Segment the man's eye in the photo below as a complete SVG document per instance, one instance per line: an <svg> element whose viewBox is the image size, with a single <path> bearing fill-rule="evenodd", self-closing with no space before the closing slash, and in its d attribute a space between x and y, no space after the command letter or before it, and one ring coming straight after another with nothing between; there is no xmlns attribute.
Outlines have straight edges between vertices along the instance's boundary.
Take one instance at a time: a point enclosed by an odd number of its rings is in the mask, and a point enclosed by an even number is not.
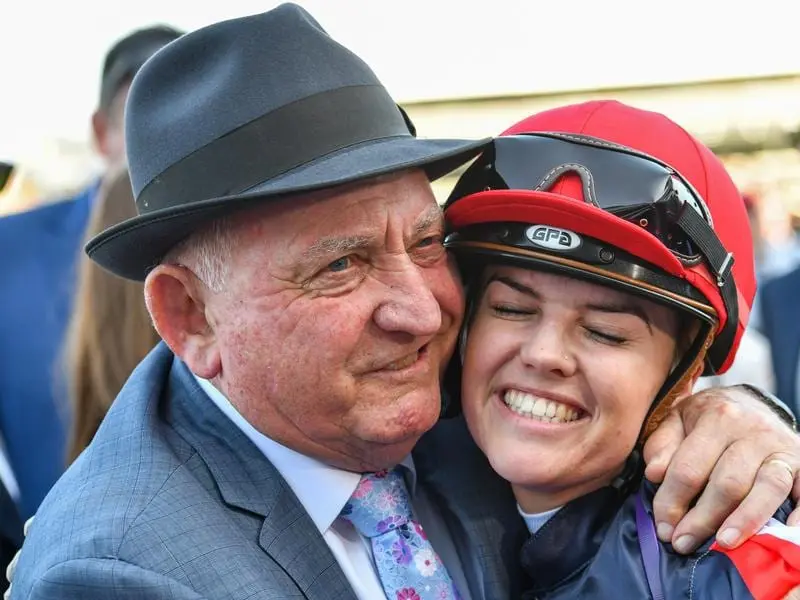
<svg viewBox="0 0 800 600"><path fill-rule="evenodd" d="M340 272L345 270L350 267L352 262L351 257L346 256L338 259L330 263L327 268L333 272Z"/></svg>

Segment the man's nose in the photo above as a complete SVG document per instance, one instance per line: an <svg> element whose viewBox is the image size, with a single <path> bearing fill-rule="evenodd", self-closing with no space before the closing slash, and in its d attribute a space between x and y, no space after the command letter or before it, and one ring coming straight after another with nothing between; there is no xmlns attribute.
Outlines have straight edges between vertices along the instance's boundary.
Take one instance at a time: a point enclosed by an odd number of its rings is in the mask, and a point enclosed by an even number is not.
<svg viewBox="0 0 800 600"><path fill-rule="evenodd" d="M386 297L374 312L374 321L383 330L393 332L404 332L417 336L435 335L441 327L442 319L441 308L422 270L409 259L406 264L393 271L387 273L381 278L387 286Z"/></svg>

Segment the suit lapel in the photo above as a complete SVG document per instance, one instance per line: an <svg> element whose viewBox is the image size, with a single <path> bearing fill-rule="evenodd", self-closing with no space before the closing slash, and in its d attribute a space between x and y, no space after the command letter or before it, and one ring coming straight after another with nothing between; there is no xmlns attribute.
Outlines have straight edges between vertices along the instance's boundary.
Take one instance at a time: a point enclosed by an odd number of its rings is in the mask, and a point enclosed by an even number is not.
<svg viewBox="0 0 800 600"><path fill-rule="evenodd" d="M474 599L489 600L504 600L520 596L526 577L521 567L519 551L529 535L523 521L515 509L516 503L509 485L494 472L483 455L473 442L462 419L458 418L441 422L421 440L414 452L419 484L424 485L435 501L449 529L458 552Z"/></svg>
<svg viewBox="0 0 800 600"><path fill-rule="evenodd" d="M309 600L327 600L337 598L356 600L356 596L316 527L288 486L284 484L265 520L259 536L259 545L280 564L304 592Z"/></svg>
<svg viewBox="0 0 800 600"><path fill-rule="evenodd" d="M172 395L171 420L174 427L196 450L208 467L226 505L265 517L259 535L259 545L294 581L309 600L328 600L333 597L356 600L355 595L324 539L282 476L253 443L211 402L183 363L175 359L170 382Z"/></svg>

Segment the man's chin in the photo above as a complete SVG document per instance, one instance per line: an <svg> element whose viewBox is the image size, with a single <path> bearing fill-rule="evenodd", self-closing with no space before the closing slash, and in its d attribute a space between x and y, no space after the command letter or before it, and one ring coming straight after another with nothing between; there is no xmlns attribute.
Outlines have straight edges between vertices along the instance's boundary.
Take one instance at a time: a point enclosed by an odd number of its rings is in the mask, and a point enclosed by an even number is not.
<svg viewBox="0 0 800 600"><path fill-rule="evenodd" d="M363 454L365 465L365 471L372 471L391 468L402 462L410 454L425 431L418 433L402 435L398 434L388 437L384 434L379 441L375 440L369 443Z"/></svg>

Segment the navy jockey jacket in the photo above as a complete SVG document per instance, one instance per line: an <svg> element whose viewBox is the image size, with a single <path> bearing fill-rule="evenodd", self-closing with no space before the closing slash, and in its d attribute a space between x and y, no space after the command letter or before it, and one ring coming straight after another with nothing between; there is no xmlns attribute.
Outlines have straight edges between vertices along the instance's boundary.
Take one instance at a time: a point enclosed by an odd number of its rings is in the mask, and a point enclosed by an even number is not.
<svg viewBox="0 0 800 600"><path fill-rule="evenodd" d="M521 553L523 567L531 579L522 600L602 599L639 600L653 597L646 573L637 527L636 511L637 495L641 498L647 516L652 523L652 501L656 487L642 479L630 493L611 486L603 488L566 504L524 544ZM674 551L669 543L657 542L658 558L652 562L657 563L664 600L698 600L712 598L716 600L758 600L749 590L733 561L724 553L709 548L714 540L709 540L690 555L681 555ZM785 524L792 506L787 501L774 517Z"/></svg>

